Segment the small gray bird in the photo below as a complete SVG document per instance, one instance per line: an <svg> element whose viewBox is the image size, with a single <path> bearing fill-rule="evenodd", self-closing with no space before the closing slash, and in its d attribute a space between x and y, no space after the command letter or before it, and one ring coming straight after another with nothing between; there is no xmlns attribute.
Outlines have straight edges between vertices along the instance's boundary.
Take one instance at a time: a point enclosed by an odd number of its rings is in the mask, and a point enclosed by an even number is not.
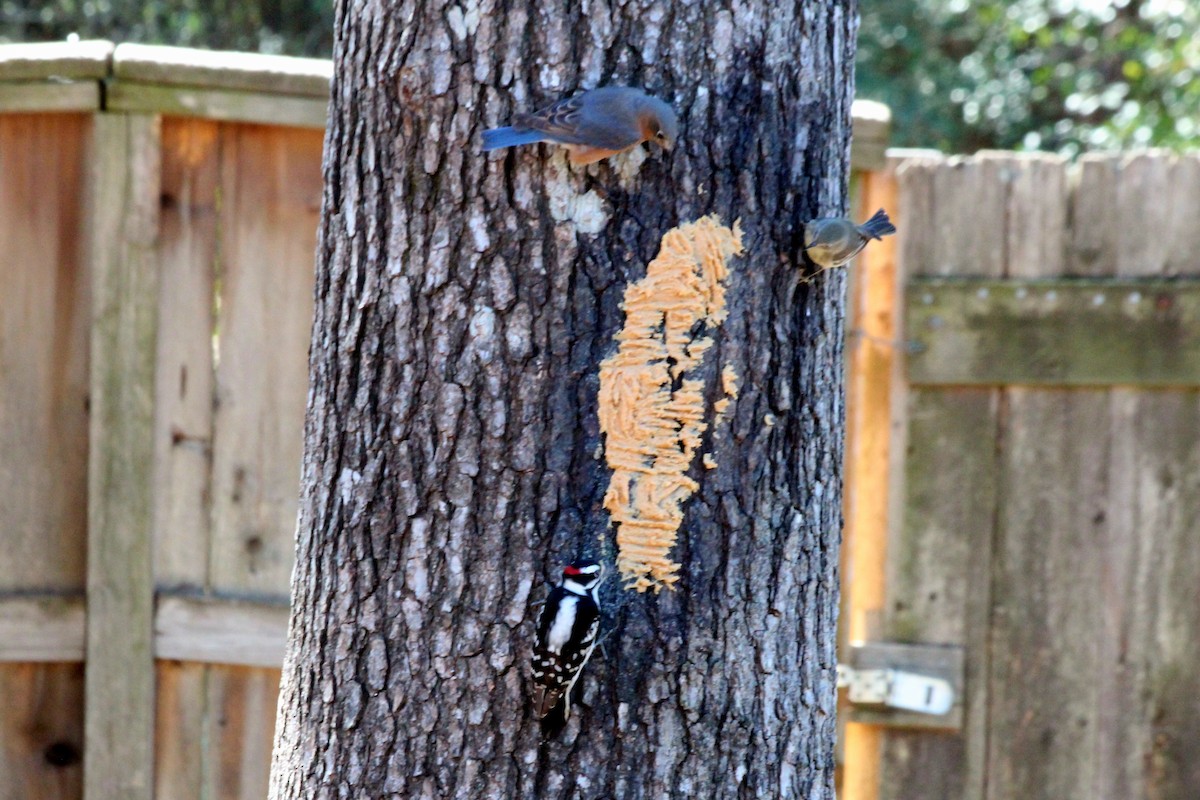
<svg viewBox="0 0 1200 800"><path fill-rule="evenodd" d="M483 151L544 141L564 145L568 148L571 162L577 165L589 164L630 149L646 141L653 141L666 150L671 149L678 135L678 123L674 110L665 102L633 87L600 87L560 101L538 112L516 114L511 126L483 131Z"/></svg>
<svg viewBox="0 0 1200 800"><path fill-rule="evenodd" d="M820 218L805 223L805 250L812 261L823 268L842 266L860 252L871 239L879 240L884 236L893 234L897 231L884 210L880 209L868 221L856 226L851 220L843 218Z"/></svg>

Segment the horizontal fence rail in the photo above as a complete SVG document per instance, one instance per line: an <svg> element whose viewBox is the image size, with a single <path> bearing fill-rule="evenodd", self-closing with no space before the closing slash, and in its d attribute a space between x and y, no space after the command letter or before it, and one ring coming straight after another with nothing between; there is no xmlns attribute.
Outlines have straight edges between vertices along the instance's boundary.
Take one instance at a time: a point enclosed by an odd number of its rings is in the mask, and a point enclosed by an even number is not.
<svg viewBox="0 0 1200 800"><path fill-rule="evenodd" d="M1119 384L1143 386L1200 386L1200 279L1117 278L1020 280L915 278L907 284L906 317L909 378L913 384L1080 386Z"/></svg>

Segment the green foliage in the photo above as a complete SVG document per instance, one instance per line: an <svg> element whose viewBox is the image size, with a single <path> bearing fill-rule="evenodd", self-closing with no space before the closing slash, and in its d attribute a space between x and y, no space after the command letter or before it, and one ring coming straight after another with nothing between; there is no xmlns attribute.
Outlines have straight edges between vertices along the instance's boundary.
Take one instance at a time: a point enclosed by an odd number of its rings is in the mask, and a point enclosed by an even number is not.
<svg viewBox="0 0 1200 800"><path fill-rule="evenodd" d="M0 0L0 41L59 41L74 33L83 38L101 38L121 42L138 42L296 55L328 56L331 51L333 26L333 0Z"/></svg>
<svg viewBox="0 0 1200 800"><path fill-rule="evenodd" d="M971 152L984 148L1036 148L1066 152L1148 145L1179 147L1200 144L1200 1L1186 0L862 0L857 68L858 96L886 102L893 109L893 144L904 146L935 147L951 152Z"/></svg>
<svg viewBox="0 0 1200 800"><path fill-rule="evenodd" d="M1200 0L861 0L857 95L886 102L893 110L893 144L937 148L950 152L971 152L985 148L1039 148L1067 152L1147 145L1184 147L1200 141ZM74 32L82 37L324 57L331 52L333 0L0 0L0 41L59 41Z"/></svg>

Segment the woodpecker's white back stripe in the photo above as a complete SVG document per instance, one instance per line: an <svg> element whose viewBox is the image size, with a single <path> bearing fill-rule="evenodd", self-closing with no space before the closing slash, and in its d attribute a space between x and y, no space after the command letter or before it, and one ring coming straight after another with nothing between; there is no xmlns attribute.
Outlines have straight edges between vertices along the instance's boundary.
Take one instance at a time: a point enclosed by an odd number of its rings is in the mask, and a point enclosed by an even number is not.
<svg viewBox="0 0 1200 800"><path fill-rule="evenodd" d="M569 640L573 629L579 600L575 597L565 597L553 621L547 637L546 648L552 652L559 653Z"/></svg>

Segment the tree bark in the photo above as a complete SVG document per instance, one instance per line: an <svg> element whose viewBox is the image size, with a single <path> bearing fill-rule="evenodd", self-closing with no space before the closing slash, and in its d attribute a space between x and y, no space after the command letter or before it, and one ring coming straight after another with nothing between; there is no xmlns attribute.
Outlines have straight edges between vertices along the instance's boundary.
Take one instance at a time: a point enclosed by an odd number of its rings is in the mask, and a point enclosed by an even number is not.
<svg viewBox="0 0 1200 800"><path fill-rule="evenodd" d="M332 106L328 135L292 622L281 699L271 797L556 798L833 798L838 544L841 522L843 270L809 274L799 250L803 220L846 210L856 8L853 2L746 0L732 5L653 0L517 3L367 0L338 4ZM613 535L603 501L610 477L597 418L598 364L615 351L625 287L643 277L667 230L710 213L741 222L745 252L731 263L725 320L700 368L710 406L722 395L722 370L733 367L740 393L723 415L710 415L703 445L718 467L692 466L699 488L688 501L672 558L682 565L673 591L634 593L610 576L601 597L607 636L576 688L572 720L560 737L545 742L529 710L528 661L537 608L563 564L582 554L613 561ZM581 89L608 84L640 85L675 106L682 133L675 150L569 169L561 151L540 144L486 155L479 151L480 131Z"/></svg>

